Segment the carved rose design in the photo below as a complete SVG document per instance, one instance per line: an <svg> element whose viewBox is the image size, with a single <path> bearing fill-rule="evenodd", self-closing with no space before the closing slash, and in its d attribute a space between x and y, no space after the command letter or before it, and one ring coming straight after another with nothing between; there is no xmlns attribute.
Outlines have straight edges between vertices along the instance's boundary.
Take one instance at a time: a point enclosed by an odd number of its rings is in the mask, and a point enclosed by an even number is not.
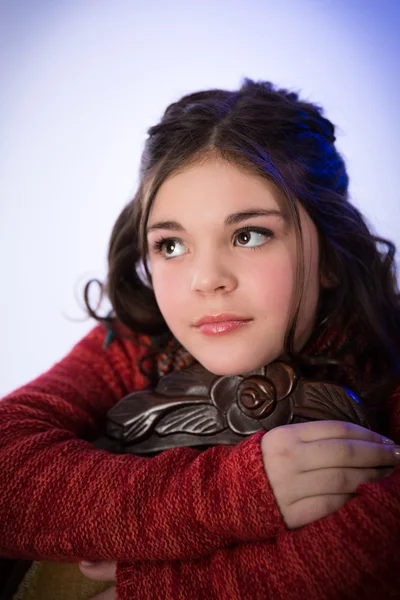
<svg viewBox="0 0 400 600"><path fill-rule="evenodd" d="M352 422L374 429L367 418L365 406L351 392L342 386L327 382L304 380L293 365L278 360L245 375L216 376L199 365L194 365L180 372L172 373L163 377L155 390L143 390L127 395L108 412L107 437L104 441L106 449L147 455L178 446L189 446L204 448L219 444L235 444L262 428L267 431L282 425L312 420L333 419Z"/></svg>
<svg viewBox="0 0 400 600"><path fill-rule="evenodd" d="M212 402L219 410L225 414L229 411L235 398L236 398L238 386L243 379L243 376L220 376L215 379L210 389L210 397Z"/></svg>
<svg viewBox="0 0 400 600"><path fill-rule="evenodd" d="M272 413L276 406L277 398L275 386L269 379L259 376L252 376L242 380L237 389L237 402L243 413L252 418L257 419L264 418Z"/></svg>
<svg viewBox="0 0 400 600"><path fill-rule="evenodd" d="M228 415L229 421L232 411L240 418L240 415L248 417L257 421L270 415L276 407L278 399L276 387L270 378L265 377L262 373L255 373L246 377L242 376L225 376L219 377L214 381L210 391L210 395L212 402L219 410ZM232 401L236 398L236 402Z"/></svg>

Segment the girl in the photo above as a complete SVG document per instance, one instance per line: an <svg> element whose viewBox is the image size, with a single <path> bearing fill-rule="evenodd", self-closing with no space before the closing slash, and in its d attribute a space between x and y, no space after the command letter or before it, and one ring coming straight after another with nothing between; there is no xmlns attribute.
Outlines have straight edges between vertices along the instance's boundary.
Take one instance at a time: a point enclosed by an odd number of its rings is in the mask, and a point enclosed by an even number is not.
<svg viewBox="0 0 400 600"><path fill-rule="evenodd" d="M400 557L400 467L400 390L397 386L400 332L400 317L392 244L371 234L359 212L348 202L348 179L343 161L335 148L334 128L319 108L267 83L245 80L238 92L211 90L192 94L169 106L159 124L151 128L143 155L138 193L122 212L113 229L109 249L109 271L106 289L114 310L107 318L99 318L88 304L89 313L100 322L63 360L32 382L11 394L0 403L1 523L0 555L7 557L75 563L82 560L116 561L116 597L123 599L260 599L265 598L304 599L398 597ZM217 445L203 452L190 448L173 448L152 458L111 454L93 447L92 442L104 430L107 412L124 395L157 383L162 376L197 362L216 375L246 374L281 357L296 362L307 376L343 384L362 397L375 430L334 420L297 423L254 434L236 446Z"/></svg>

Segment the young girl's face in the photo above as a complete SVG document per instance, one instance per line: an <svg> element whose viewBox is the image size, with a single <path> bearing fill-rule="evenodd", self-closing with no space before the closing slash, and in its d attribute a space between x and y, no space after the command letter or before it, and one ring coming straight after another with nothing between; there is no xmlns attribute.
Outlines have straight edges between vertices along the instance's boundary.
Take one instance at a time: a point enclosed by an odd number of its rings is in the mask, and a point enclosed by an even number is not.
<svg viewBox="0 0 400 600"><path fill-rule="evenodd" d="M269 181L241 170L221 159L191 166L167 179L158 190L149 216L147 230L150 263L154 293L161 312L172 333L191 354L208 370L219 375L245 374L276 359L283 354L284 342L295 285L296 261L296 235L282 211L277 190ZM301 348L310 336L314 325L319 292L319 258L317 230L309 217L299 204L299 210L304 241L304 292L295 339L296 350Z"/></svg>

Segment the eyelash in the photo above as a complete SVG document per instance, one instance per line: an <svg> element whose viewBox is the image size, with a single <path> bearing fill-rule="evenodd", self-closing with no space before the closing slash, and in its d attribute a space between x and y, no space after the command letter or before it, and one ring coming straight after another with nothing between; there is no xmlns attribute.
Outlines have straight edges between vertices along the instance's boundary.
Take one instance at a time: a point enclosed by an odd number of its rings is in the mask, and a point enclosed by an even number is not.
<svg viewBox="0 0 400 600"><path fill-rule="evenodd" d="M250 232L258 233L264 235L270 239L274 238L274 233L270 230L265 228L250 226L246 226L235 232L234 238L238 236L242 233L246 233ZM181 242L180 238L170 237L161 237L152 244L151 250L156 253L162 254L165 244L169 242ZM262 248L265 244L261 244L257 246L250 246L246 249L257 250ZM165 260L169 260L176 257L163 256ZM237 246L239 247L246 248L245 246Z"/></svg>

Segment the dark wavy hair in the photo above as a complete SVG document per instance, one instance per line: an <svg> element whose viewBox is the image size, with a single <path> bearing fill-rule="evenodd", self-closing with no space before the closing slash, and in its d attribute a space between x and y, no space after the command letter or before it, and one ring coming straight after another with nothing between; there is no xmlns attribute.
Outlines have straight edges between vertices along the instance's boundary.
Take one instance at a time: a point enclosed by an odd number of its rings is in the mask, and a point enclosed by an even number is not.
<svg viewBox="0 0 400 600"><path fill-rule="evenodd" d="M297 204L301 203L317 227L320 245L321 272L328 274L337 284L321 294L318 316L317 334L339 320L340 326L345 331L351 323L363 332L363 347L367 349L368 355L388 367L379 375L387 375L397 369L400 335L399 300L394 262L395 248L391 242L373 235L359 211L348 200L348 177L343 159L335 147L335 129L320 107L300 99L297 93L278 88L268 82L245 79L238 91L212 89L187 95L168 106L159 123L150 128L141 161L139 186L135 198L124 207L113 228L108 251L108 278L101 291L110 299L113 310L108 317L99 317L90 306L88 299L89 281L85 289L85 301L90 316L110 327L120 323L132 332L148 334L160 342L172 336L158 308L151 286L151 277L146 260L147 253L145 229L152 203L159 188L169 176L191 164L215 157L222 158L241 168L271 181L282 193L284 203L296 233L298 250L297 273L297 287L285 338L285 352L294 357L293 339L301 302L304 274L301 229Z"/></svg>

